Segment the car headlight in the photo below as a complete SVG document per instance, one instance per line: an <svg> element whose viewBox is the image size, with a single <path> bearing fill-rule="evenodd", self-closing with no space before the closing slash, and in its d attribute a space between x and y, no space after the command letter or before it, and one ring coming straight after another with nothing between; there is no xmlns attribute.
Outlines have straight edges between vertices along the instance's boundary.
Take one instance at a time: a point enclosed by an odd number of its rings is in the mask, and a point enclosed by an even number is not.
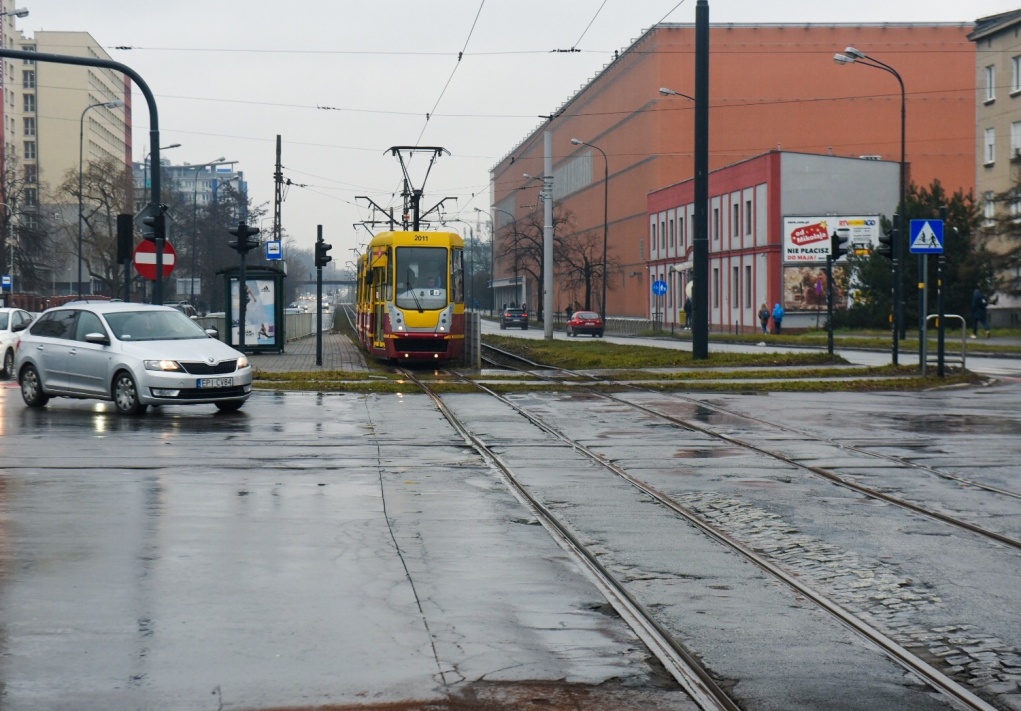
<svg viewBox="0 0 1021 711"><path fill-rule="evenodd" d="M242 355L237 358L237 369L241 369L249 366L250 364L246 356Z"/></svg>
<svg viewBox="0 0 1021 711"><path fill-rule="evenodd" d="M145 360L144 363L145 370L168 372L184 372L184 369L176 361L170 360Z"/></svg>

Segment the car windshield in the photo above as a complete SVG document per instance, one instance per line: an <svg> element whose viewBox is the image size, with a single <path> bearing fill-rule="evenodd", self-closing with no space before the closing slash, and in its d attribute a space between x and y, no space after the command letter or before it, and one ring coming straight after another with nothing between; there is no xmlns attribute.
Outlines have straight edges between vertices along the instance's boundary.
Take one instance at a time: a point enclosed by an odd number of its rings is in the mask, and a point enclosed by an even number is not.
<svg viewBox="0 0 1021 711"><path fill-rule="evenodd" d="M105 314L104 316L115 338L122 341L142 341L175 340L209 338L200 325L177 310L161 311L152 311L129 311Z"/></svg>
<svg viewBox="0 0 1021 711"><path fill-rule="evenodd" d="M598 319L599 315L593 312L582 311L575 314L575 318L582 320L589 320Z"/></svg>

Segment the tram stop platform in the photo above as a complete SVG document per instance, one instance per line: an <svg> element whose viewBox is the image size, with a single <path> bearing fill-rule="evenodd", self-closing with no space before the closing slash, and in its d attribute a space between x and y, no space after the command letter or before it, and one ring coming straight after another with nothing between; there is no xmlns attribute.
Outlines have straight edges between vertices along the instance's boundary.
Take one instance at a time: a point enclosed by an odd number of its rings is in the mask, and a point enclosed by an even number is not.
<svg viewBox="0 0 1021 711"><path fill-rule="evenodd" d="M265 353L249 354L248 358L256 372L273 373L277 372L328 371L363 372L368 370L364 354L358 346L345 335L331 330L322 333L322 365L316 365L316 334L286 342L283 353Z"/></svg>

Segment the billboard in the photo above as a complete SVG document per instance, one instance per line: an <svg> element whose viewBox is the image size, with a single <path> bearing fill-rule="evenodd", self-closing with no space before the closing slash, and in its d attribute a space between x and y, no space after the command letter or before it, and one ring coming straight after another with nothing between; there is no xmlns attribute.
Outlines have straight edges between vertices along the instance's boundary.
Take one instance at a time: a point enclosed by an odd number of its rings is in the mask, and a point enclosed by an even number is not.
<svg viewBox="0 0 1021 711"><path fill-rule="evenodd" d="M871 249L878 245L880 230L880 221L878 216L784 216L783 221L783 263L814 263L823 264L830 253L831 245L831 236L838 228L847 228L850 232L849 244L851 249L867 247Z"/></svg>
<svg viewBox="0 0 1021 711"><path fill-rule="evenodd" d="M271 278L246 279L246 313L245 336L246 346L281 346L275 326L275 281ZM240 304L237 278L230 278L232 320L229 345L236 346L240 343L239 324Z"/></svg>

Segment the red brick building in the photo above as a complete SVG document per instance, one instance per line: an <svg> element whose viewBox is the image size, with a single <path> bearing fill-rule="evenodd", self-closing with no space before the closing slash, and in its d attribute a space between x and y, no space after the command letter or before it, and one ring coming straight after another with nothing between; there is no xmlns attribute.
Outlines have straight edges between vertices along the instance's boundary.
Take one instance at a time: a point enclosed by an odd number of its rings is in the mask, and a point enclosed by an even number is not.
<svg viewBox="0 0 1021 711"><path fill-rule="evenodd" d="M832 56L850 45L893 66L904 80L907 106L906 150L910 181L926 185L937 177L948 190L972 191L975 179L975 46L967 39L972 23L905 24L712 25L710 31L710 171L776 150L854 158L866 156L899 162L901 90L894 76L868 67L836 64ZM495 222L497 303L510 300L514 292L506 284L516 275L512 260L500 258L510 224L542 209L537 182L522 178L522 174L543 175L543 131L553 134L554 198L574 221L566 230L596 236L602 244L604 189L608 195L609 274L606 312L610 316L650 316L650 227L648 193L689 179L693 173L693 103L684 97L660 95L660 87L692 95L694 79L694 25L665 24L652 28L565 103L553 118L519 143L491 172L492 212ZM556 285L553 306L558 312L581 296ZM609 179L604 187L603 155L589 147L572 145L572 137L599 147L607 155ZM540 303L533 279L515 300ZM600 284L592 306L599 309Z"/></svg>

